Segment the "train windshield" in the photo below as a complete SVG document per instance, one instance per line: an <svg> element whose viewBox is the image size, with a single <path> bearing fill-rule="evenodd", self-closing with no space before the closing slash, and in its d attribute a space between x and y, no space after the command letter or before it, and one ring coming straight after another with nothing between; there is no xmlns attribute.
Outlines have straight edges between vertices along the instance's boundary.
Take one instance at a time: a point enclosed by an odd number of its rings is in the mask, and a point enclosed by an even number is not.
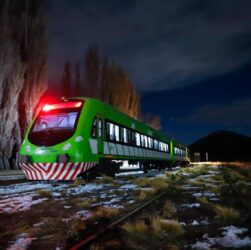
<svg viewBox="0 0 251 250"><path fill-rule="evenodd" d="M43 110L39 114L33 124L28 135L28 139L35 145L40 146L52 146L61 143L66 140L73 136L76 130L77 125L79 117L83 104L82 102L75 102L73 103L65 103L61 104L61 103L53 105L49 105L45 106Z"/></svg>
<svg viewBox="0 0 251 250"><path fill-rule="evenodd" d="M32 128L31 132L37 132L53 130L70 130L74 129L78 113L79 112L62 112L54 113L54 112L51 114L41 114L35 122Z"/></svg>

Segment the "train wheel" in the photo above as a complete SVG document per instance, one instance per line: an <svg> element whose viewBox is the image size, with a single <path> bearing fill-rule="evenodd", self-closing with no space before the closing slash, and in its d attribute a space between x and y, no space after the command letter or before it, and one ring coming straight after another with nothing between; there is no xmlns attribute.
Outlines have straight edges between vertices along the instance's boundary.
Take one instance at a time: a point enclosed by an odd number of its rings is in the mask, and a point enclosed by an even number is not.
<svg viewBox="0 0 251 250"><path fill-rule="evenodd" d="M93 180L96 178L96 171L92 168L93 169L89 169L86 173L86 178L88 181Z"/></svg>

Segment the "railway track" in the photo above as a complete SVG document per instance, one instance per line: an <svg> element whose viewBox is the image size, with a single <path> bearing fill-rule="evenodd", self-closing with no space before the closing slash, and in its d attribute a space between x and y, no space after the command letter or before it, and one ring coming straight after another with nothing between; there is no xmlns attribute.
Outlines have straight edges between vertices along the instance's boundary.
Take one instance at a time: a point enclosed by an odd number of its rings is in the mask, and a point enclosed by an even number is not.
<svg viewBox="0 0 251 250"><path fill-rule="evenodd" d="M151 199L147 201L131 211L127 214L121 217L115 221L103 227L96 232L96 233L89 236L80 242L70 248L71 250L82 249L86 248L87 247L96 240L107 233L112 231L114 229L119 225L134 216L139 212L143 210L146 207L162 197L163 196L168 193L168 190L167 190L160 193Z"/></svg>

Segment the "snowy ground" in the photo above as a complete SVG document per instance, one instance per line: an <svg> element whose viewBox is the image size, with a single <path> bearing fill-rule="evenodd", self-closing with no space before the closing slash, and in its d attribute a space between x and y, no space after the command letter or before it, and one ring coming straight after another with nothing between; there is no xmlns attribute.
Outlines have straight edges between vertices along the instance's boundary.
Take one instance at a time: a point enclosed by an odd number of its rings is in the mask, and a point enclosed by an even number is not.
<svg viewBox="0 0 251 250"><path fill-rule="evenodd" d="M22 221L28 220L29 227L22 232L18 229L15 236L4 242L10 249L26 249L33 241L37 239L32 232L46 227L47 220L42 220L45 212L39 210L48 208L48 215L55 204L55 209L58 209L62 215L62 221L66 223L76 218L86 221L93 217L93 209L101 206L105 208L115 208L122 212L130 208L137 205L140 201L136 199L135 190L147 190L152 189L147 187L141 188L135 184L134 180L139 177L146 177L151 178L155 177L162 178L169 180L170 176L182 176L186 179L180 188L189 198L190 203L185 201L177 207L182 212L193 211L193 209L201 209L201 204L196 201L196 197L206 197L209 201L217 203L221 199L220 194L213 190L220 186L220 182L216 179L212 182L213 177L221 175L218 165L207 166L207 174L204 173L196 175L192 170L192 166L188 172L181 168L177 167L174 171L166 171L166 173L154 170L146 174L136 168L133 172L124 172L117 174L115 180L111 181L106 181L101 177L95 181L81 185L74 185L68 182L28 182L17 184L13 184L6 186L0 186L0 219L5 218L6 214L18 217L23 216ZM212 236L206 233L199 239L195 239L189 248L200 249L209 249L213 246L228 247L238 248L251 246L251 240L248 235L248 227L239 227L235 225L229 225L227 226L218 228L218 236ZM211 220L206 216L200 216L199 218L183 219L187 217L183 217L178 221L184 228L211 226ZM91 201L88 207L84 209L81 204ZM205 184L197 186L195 184L203 180ZM37 211L42 214L41 218L35 215ZM29 215L33 218L32 224ZM0 234L1 238L5 234ZM8 223L7 218L5 223Z"/></svg>

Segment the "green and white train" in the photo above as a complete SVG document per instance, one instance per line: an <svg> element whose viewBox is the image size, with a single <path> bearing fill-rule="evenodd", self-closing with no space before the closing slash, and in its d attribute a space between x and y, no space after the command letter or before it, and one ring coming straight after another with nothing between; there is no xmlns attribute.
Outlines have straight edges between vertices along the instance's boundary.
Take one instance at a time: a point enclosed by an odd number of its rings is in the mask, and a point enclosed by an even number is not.
<svg viewBox="0 0 251 250"><path fill-rule="evenodd" d="M99 100L90 98L72 98L55 104L45 105L41 111L34 118L28 130L20 150L19 161L22 168L28 180L73 180L79 175L90 178L101 172L107 175L114 176L119 170L120 165L126 160L130 164L139 164L144 171L153 168L163 168L171 166L178 163L189 163L189 158L188 149L183 145L170 139L157 131L104 103Z"/></svg>

